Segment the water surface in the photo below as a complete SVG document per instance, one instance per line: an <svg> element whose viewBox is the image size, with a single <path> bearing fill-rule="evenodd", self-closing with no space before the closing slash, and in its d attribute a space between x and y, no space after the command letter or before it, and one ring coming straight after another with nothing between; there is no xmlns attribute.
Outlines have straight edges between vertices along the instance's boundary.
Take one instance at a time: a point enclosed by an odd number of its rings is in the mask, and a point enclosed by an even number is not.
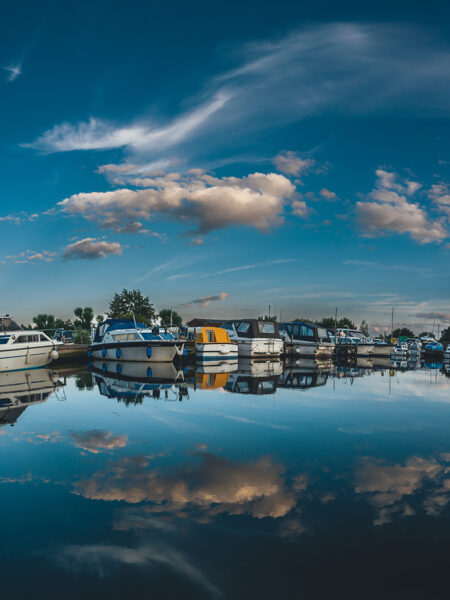
<svg viewBox="0 0 450 600"><path fill-rule="evenodd" d="M149 381L146 367L95 364L92 371L67 373L44 370L0 376L0 489L2 589L3 598L31 598L38 593L46 598L282 598L448 598L450 466L450 370L439 364L404 371L365 363L346 369L306 362L287 370L280 364L241 364L228 374L226 367L199 369L154 366Z"/></svg>

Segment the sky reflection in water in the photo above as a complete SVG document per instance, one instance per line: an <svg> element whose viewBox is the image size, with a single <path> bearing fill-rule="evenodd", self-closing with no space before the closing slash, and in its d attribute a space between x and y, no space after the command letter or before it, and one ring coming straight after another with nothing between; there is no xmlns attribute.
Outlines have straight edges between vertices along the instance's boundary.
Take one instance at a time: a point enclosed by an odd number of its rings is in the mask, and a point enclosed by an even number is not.
<svg viewBox="0 0 450 600"><path fill-rule="evenodd" d="M47 598L147 596L157 598L259 598L263 597L310 598L434 597L447 597L446 578L449 550L450 448L450 381L446 368L399 371L364 369L335 370L330 364L318 367L310 363L284 372L281 366L247 364L232 373L184 372L168 366L154 366L152 383L137 366L125 366L120 376L102 370L102 366L67 377L47 370L0 375L0 508L3 519L0 549L4 572L9 574L2 586L5 598L24 598L43 588ZM7 408L12 398L23 402L20 408Z"/></svg>

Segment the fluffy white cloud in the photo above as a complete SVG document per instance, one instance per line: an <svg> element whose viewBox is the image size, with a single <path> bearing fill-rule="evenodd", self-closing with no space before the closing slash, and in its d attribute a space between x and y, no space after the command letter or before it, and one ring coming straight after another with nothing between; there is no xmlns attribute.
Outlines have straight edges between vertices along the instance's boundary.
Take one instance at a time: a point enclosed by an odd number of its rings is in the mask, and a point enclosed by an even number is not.
<svg viewBox="0 0 450 600"><path fill-rule="evenodd" d="M315 161L312 159L303 159L294 152L288 151L289 152L280 153L275 157L273 161L276 167L279 171L288 175L292 175L297 176L311 169L315 165Z"/></svg>
<svg viewBox="0 0 450 600"><path fill-rule="evenodd" d="M435 205L438 210L446 215L450 218L450 189L448 184L443 183L432 185L429 196L433 201Z"/></svg>
<svg viewBox="0 0 450 600"><path fill-rule="evenodd" d="M448 237L448 232L441 220L431 220L424 208L417 203L411 201L408 197L412 195L420 188L420 184L409 180L401 181L395 174L380 170L376 171L377 177L377 183L375 189L370 193L368 201L357 202L356 211L358 224L367 235L380 235L388 232L409 233L414 240L423 243L440 242Z"/></svg>
<svg viewBox="0 0 450 600"><path fill-rule="evenodd" d="M66 246L63 256L66 259L87 259L91 260L106 257L113 254L117 255L122 253L122 248L120 244L116 242L109 242L102 239L90 238L86 238L72 243Z"/></svg>
<svg viewBox="0 0 450 600"><path fill-rule="evenodd" d="M262 230L268 230L271 225L281 223L284 204L295 194L295 187L285 176L275 173L253 173L241 178L234 177L216 178L202 171L190 172L185 174L173 173L136 180L132 183L139 185L141 189L119 189L106 192L96 192L75 194L59 203L62 210L72 215L80 215L88 220L98 222L101 227L114 229L119 232L139 232L142 228L142 222L163 216L180 221L196 224L198 232L205 232L233 225L246 225Z"/></svg>

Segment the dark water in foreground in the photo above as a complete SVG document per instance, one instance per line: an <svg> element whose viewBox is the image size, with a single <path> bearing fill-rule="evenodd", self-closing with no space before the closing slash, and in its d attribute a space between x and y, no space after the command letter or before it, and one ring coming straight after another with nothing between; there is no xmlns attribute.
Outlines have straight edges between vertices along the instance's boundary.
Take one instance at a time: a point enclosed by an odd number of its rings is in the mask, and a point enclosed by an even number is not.
<svg viewBox="0 0 450 600"><path fill-rule="evenodd" d="M306 363L304 368L283 372L281 366L245 365L238 374L184 373L172 368L151 373L159 382L150 384L140 379L146 373L121 371L120 379L84 372L65 377L43 370L30 375L0 375L0 529L1 598L28 598L178 598L321 598L449 598L448 570L450 553L450 380L444 368L401 371L358 369L336 371ZM20 400L19 409L6 408L13 397ZM54 382L66 382L53 393Z"/></svg>

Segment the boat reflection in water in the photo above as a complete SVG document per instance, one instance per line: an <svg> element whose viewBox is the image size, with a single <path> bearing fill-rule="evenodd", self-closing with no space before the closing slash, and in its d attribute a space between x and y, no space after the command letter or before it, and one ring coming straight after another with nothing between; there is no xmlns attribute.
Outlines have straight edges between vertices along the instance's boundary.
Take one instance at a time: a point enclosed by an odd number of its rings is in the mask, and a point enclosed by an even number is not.
<svg viewBox="0 0 450 600"><path fill-rule="evenodd" d="M45 402L53 392L63 385L56 372L45 368L25 370L2 373L0 375L0 426L8 424L13 425L26 409L31 405Z"/></svg>
<svg viewBox="0 0 450 600"><path fill-rule="evenodd" d="M169 392L175 384L184 384L185 376L183 370L178 368L172 363L153 363L151 367L145 362L131 362L123 363L108 361L94 361L90 364L90 368L95 375L95 381L101 395L131 404L141 403L145 396L160 400L162 391L164 399L176 399Z"/></svg>
<svg viewBox="0 0 450 600"><path fill-rule="evenodd" d="M333 370L334 366L332 360L318 360L302 359L296 361L292 366L286 366L279 380L279 387L293 389L308 389L313 387L324 386Z"/></svg>

